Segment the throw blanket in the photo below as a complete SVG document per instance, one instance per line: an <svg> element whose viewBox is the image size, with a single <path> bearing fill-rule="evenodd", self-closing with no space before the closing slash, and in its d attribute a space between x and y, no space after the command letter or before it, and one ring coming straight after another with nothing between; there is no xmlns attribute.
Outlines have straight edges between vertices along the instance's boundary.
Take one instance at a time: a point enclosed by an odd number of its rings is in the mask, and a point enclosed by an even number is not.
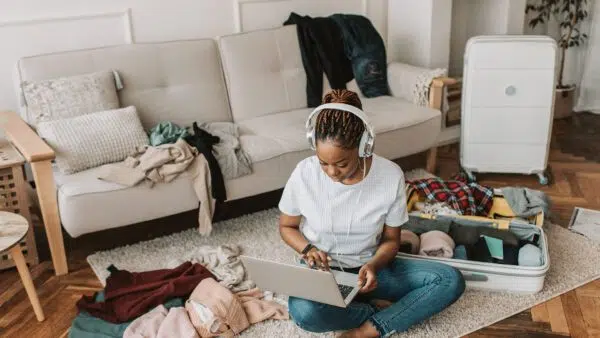
<svg viewBox="0 0 600 338"><path fill-rule="evenodd" d="M362 15L344 14L334 14L331 17L341 29L344 43L344 49L347 57L351 62L354 76L359 87L362 93L365 97L374 97L390 95L387 77L387 60L384 42L382 38L368 18Z"/></svg>
<svg viewBox="0 0 600 338"><path fill-rule="evenodd" d="M401 63L392 63L388 66L390 69L390 73L394 75L394 95L407 99L416 105L425 107L429 106L429 96L431 83L434 78L447 75L447 70L442 68L430 69L426 69ZM448 107L447 96L448 95L444 94L443 110L447 111Z"/></svg>
<svg viewBox="0 0 600 338"><path fill-rule="evenodd" d="M405 182L430 201L443 202L447 203L451 208L457 211L462 215L470 215L487 216L493 204L493 189L489 187L480 185L474 182L468 183L462 180L451 180L445 181L437 177L433 178L408 181Z"/></svg>
<svg viewBox="0 0 600 338"><path fill-rule="evenodd" d="M300 46L303 65L307 77L306 90L308 107L315 107L321 104L323 93L323 73L326 74L332 89L345 89L347 83L351 81L354 77L351 63L345 54L344 44L341 31L335 21L329 18L301 16L296 13L292 12L289 17L283 24L288 25L295 24L297 28L297 35Z"/></svg>
<svg viewBox="0 0 600 338"><path fill-rule="evenodd" d="M230 289L234 292L252 289L256 285L250 280L245 279L246 273L243 265L239 256L241 252L240 246L234 245L230 245L212 246L204 245L187 252L186 254L168 262L167 267L171 268L188 261L201 264L210 270L217 278L222 285Z"/></svg>
<svg viewBox="0 0 600 338"><path fill-rule="evenodd" d="M83 296L76 304L79 310L87 312L95 317L114 323L123 323L136 318L170 299L179 297L187 298L198 284L205 278L214 278L213 274L202 265L186 262L174 269L166 269L143 272L131 272L124 270L120 270L113 266L109 267L111 274L108 278L104 292L104 302L95 302L95 296Z"/></svg>
<svg viewBox="0 0 600 338"><path fill-rule="evenodd" d="M203 156L199 156L197 150L193 148L180 137L175 144L164 144L156 147L148 146L141 147L136 154L128 157L122 162L105 165L97 178L131 187L145 180L150 182L151 186L156 183L170 182L184 172L190 174L193 181L193 187L200 202L199 213L199 232L203 235L209 234L212 229L212 218L214 214L215 201L209 194L211 185L209 168L206 160Z"/></svg>

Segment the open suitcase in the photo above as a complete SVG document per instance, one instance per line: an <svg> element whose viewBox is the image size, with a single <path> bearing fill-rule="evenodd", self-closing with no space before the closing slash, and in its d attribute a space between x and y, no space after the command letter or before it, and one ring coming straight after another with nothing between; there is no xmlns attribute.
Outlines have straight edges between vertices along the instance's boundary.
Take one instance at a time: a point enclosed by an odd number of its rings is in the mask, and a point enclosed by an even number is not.
<svg viewBox="0 0 600 338"><path fill-rule="evenodd" d="M424 214L414 210L416 203L424 201L415 189L407 187L408 210L410 217L432 218L441 219L449 217L465 226L483 226L510 231L520 239L529 239L537 237L537 245L542 251L542 264L538 266L526 266L512 265L439 257L434 257L415 254L399 253L398 257L409 259L435 261L451 265L459 269L464 277L468 288L480 289L496 291L506 291L522 293L538 293L543 287L545 277L550 265L547 243L547 239L543 230L544 214L540 213L524 222L516 219L512 210L499 191L495 191L493 199L493 206L487 217L475 216L448 216Z"/></svg>

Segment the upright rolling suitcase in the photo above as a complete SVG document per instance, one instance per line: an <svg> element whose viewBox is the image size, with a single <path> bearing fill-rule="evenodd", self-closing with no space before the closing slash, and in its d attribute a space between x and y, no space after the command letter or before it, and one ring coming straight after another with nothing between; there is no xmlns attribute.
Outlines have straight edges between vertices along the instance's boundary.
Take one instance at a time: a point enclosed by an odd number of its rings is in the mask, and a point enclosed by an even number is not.
<svg viewBox="0 0 600 338"><path fill-rule="evenodd" d="M545 174L552 126L555 86L555 72L556 44L555 40L545 36L480 36L469 39L465 50L461 110L461 126L460 161L463 170L474 180L473 172L483 172L537 174L541 184L547 184L548 180Z"/></svg>

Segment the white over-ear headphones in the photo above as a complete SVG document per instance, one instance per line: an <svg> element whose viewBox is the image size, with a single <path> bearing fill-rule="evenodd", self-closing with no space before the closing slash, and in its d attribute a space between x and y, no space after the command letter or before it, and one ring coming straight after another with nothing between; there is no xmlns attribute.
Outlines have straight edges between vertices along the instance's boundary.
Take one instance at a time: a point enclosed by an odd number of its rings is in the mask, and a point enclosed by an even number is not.
<svg viewBox="0 0 600 338"><path fill-rule="evenodd" d="M316 143L314 117L316 117L321 110L328 109L335 109L349 112L360 118L363 122L365 126L365 131L364 131L359 144L359 157L370 157L373 152L373 147L375 138L375 134L367 116L363 111L349 104L337 103L326 103L315 108L308 117L306 124L307 139L312 150L316 150Z"/></svg>

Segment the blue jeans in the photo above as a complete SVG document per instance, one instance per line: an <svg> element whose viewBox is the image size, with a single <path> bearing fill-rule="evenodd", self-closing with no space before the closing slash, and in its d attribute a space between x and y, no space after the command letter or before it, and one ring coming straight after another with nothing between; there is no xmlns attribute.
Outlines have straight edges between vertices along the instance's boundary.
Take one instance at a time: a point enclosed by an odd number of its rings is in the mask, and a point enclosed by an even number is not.
<svg viewBox="0 0 600 338"><path fill-rule="evenodd" d="M441 311L456 301L463 294L465 287L465 282L460 271L448 265L435 262L404 259L396 259L388 266L377 272L377 279L378 287L369 293L361 294L345 308L338 307L295 297L289 297L289 312L291 317L298 326L306 331L319 332L346 330L358 327L368 319L378 331L381 337L385 337L397 332L401 332ZM381 299L393 302L392 306L380 311L369 303L369 299Z"/></svg>

